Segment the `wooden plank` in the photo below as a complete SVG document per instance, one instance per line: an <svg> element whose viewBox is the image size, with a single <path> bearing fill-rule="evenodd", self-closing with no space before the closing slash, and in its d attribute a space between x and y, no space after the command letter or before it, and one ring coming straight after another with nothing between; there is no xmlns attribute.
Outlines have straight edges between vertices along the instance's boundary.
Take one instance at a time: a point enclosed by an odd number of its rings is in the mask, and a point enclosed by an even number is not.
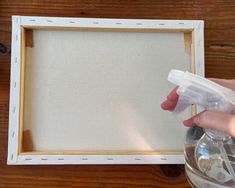
<svg viewBox="0 0 235 188"><path fill-rule="evenodd" d="M99 152L93 151L35 151L31 150L28 152L22 152L18 154L21 155L58 155L180 155L184 154L182 152L174 151L113 151L97 151ZM27 145L29 145L28 143Z"/></svg>
<svg viewBox="0 0 235 188"><path fill-rule="evenodd" d="M184 38L185 48L185 52L191 54L192 56L191 52L194 54L194 49L191 51L191 49L193 38L192 32L190 33L184 33Z"/></svg>
<svg viewBox="0 0 235 188"><path fill-rule="evenodd" d="M24 92L25 74L25 30L22 26L21 29L21 65L20 86L20 101L19 106L20 104L19 115L19 139L18 144L19 142L18 149L18 153L20 153L22 152L23 142L23 128L24 118L23 120L24 114L23 116L24 110Z"/></svg>
<svg viewBox="0 0 235 188"><path fill-rule="evenodd" d="M22 152L26 152L26 153L30 151L33 151L34 150L33 146L32 135L30 130L25 130L24 132L23 130L22 143Z"/></svg>
<svg viewBox="0 0 235 188"><path fill-rule="evenodd" d="M64 30L81 31L101 31L118 32L122 31L127 32L182 32L190 34L193 30L191 29L186 29L182 28L180 29L162 28L103 28L81 27L69 27L51 26L32 26L24 25L23 27L27 30L39 29L40 30Z"/></svg>
<svg viewBox="0 0 235 188"><path fill-rule="evenodd" d="M138 28L140 29L134 28L104 28L92 27L94 28L88 27L66 27L48 26L29 26L25 25L24 28L30 30L34 29L49 30L62 30L79 31L107 31L118 32L122 31L129 32L171 32L169 33L180 32L189 33L189 35L192 31L192 29L175 29L163 28L165 29L159 28L152 28L154 29L146 28Z"/></svg>
<svg viewBox="0 0 235 188"><path fill-rule="evenodd" d="M33 30L31 29L26 29L25 32L25 36L26 34L25 39L25 46L28 47L33 47L34 44L33 39Z"/></svg>

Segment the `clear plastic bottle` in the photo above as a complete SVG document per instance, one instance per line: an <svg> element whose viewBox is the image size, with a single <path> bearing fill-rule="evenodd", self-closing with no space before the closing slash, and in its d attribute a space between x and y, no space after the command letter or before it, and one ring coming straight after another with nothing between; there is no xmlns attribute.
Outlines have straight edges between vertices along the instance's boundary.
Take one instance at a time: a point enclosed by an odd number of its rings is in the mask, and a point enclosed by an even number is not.
<svg viewBox="0 0 235 188"><path fill-rule="evenodd" d="M187 178L192 187L199 188L228 188L235 187L235 181L234 177L231 173L228 166L227 161L229 161L231 167L235 170L235 139L231 137L227 137L223 140L219 140L219 141L209 134L201 127L196 126L188 129L186 136L185 145L185 167ZM227 159L224 159L224 154L226 154ZM226 151L221 151L221 148L223 149Z"/></svg>
<svg viewBox="0 0 235 188"><path fill-rule="evenodd" d="M199 188L235 188L235 138L215 130L205 129L198 126L195 126L188 129L185 140L185 167L187 179L192 187ZM204 110L212 110L234 114L235 110L235 92L199 76L186 72L175 70L173 70L169 73L168 80L179 86L177 92L179 95L178 109L182 109L194 103Z"/></svg>

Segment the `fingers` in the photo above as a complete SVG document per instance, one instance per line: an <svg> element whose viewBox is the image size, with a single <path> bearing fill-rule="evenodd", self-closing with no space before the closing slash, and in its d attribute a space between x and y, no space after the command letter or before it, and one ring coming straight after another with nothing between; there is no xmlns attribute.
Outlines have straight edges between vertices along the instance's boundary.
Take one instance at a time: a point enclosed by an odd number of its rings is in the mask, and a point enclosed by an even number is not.
<svg viewBox="0 0 235 188"><path fill-rule="evenodd" d="M183 122L185 126L192 126L196 124L197 125L204 128L214 129L220 131L221 131L234 137L235 137L235 115L228 114L220 112L210 111L204 111Z"/></svg>
<svg viewBox="0 0 235 188"><path fill-rule="evenodd" d="M235 80L234 79L228 80L230 79L222 79L214 78L210 78L208 79L218 84L231 89L235 91Z"/></svg>
<svg viewBox="0 0 235 188"><path fill-rule="evenodd" d="M161 108L164 110L173 111L175 109L177 102L167 100L165 101L161 104Z"/></svg>
<svg viewBox="0 0 235 188"><path fill-rule="evenodd" d="M177 104L179 96L178 95L176 91L178 88L177 86L176 88L175 88L171 91L167 97L167 99L161 104L161 108L165 110L173 111L175 108Z"/></svg>

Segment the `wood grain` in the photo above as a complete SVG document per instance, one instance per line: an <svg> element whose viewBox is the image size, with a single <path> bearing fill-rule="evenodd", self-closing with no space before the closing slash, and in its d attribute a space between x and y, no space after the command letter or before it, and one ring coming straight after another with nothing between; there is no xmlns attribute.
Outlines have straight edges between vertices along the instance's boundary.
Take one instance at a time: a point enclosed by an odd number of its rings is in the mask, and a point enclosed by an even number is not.
<svg viewBox="0 0 235 188"><path fill-rule="evenodd" d="M235 78L235 0L199 0L195 1L179 0L178 1L172 0L159 1L153 0L140 0L132 1L128 0L106 1L97 1L91 0L85 1L77 0L49 1L51 0L40 1L36 0L24 1L18 1L14 0L10 1L4 0L0 0L0 43L4 44L9 50L5 53L0 55L0 187L9 188L30 188L41 187L45 188L58 187L113 187L118 188L123 187L138 188L142 187L146 188L159 187L178 187L185 188L189 186L185 178L182 166L172 165L105 165L39 166L6 166L8 121L10 70L10 55L9 51L11 43L11 15L61 16L80 17L121 18L165 19L200 19L205 20L205 45L206 77Z"/></svg>

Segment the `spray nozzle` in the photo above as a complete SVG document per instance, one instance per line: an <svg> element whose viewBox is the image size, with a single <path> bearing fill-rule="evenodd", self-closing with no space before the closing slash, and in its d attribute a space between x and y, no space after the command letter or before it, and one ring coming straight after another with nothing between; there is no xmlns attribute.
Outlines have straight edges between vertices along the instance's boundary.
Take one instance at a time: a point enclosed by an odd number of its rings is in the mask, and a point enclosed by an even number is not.
<svg viewBox="0 0 235 188"><path fill-rule="evenodd" d="M179 86L177 90L177 92L180 97L179 105L180 104L188 105L195 104L206 110L212 110L226 112L230 113L231 111L235 109L233 102L235 98L235 92L229 89L217 84L216 83L204 78L194 74L188 72L184 72L179 70L171 70L168 76L168 80L174 84L178 85Z"/></svg>

